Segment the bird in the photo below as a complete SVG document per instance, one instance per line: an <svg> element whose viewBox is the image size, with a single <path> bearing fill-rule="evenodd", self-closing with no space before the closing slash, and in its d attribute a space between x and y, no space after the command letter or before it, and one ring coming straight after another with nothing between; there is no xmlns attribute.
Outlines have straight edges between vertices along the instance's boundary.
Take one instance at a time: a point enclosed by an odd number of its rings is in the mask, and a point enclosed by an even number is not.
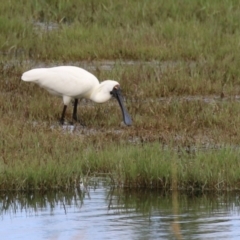
<svg viewBox="0 0 240 240"><path fill-rule="evenodd" d="M65 115L68 104L74 99L72 119L77 121L77 110L78 100L83 98L92 100L94 102L99 103L103 103L109 100L113 97L116 98L120 106L123 118L124 123L129 126L132 125L132 121L131 117L125 107L123 101L123 99L119 82L112 80L105 80L100 83L96 76L84 69L76 66L55 66L57 67L42 68L38 68L32 69L23 73L21 79L26 82L32 82L47 90L51 94L60 97L62 97L64 106L61 115L60 122L63 126L65 119Z"/></svg>

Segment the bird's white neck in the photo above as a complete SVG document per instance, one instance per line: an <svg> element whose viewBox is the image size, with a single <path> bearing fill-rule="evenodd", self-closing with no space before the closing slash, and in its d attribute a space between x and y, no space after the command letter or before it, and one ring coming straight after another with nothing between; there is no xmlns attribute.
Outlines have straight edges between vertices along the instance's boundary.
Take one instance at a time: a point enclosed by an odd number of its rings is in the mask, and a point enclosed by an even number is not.
<svg viewBox="0 0 240 240"><path fill-rule="evenodd" d="M91 91L89 99L97 103L103 103L109 100L112 96L110 93L113 88L113 84L109 84L110 80L107 80L102 82L98 85Z"/></svg>

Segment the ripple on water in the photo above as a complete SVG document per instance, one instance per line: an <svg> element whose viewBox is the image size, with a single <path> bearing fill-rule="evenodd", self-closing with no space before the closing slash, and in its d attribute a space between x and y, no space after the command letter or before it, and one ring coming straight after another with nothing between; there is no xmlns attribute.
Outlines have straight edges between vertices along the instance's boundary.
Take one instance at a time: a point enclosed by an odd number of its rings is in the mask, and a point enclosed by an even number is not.
<svg viewBox="0 0 240 240"><path fill-rule="evenodd" d="M159 191L133 191L121 189L115 189L108 186L104 179L100 179L96 178L89 183L88 192L83 192L79 190L64 193L60 192L45 194L32 193L32 196L21 194L15 195L6 195L2 194L0 199L1 213L1 227L0 229L1 239L32 239L32 235L36 239L146 239L237 239L240 237L239 228L240 223L239 214L239 193L230 194L230 193L218 197L211 195L190 196L184 193L178 194L177 203L171 192L167 193Z"/></svg>

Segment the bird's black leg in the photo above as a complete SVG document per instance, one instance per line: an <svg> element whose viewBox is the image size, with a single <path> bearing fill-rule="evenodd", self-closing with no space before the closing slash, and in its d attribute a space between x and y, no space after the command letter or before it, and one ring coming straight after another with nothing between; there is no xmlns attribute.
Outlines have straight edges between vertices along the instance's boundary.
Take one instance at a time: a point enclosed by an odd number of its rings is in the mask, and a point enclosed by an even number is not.
<svg viewBox="0 0 240 240"><path fill-rule="evenodd" d="M78 119L77 112L78 99L74 99L74 105L72 119L75 120L75 121L80 123L80 125L85 126L85 124L83 123Z"/></svg>
<svg viewBox="0 0 240 240"><path fill-rule="evenodd" d="M77 111L78 99L75 99L74 101L74 105L72 119L76 121L78 121L77 116Z"/></svg>
<svg viewBox="0 0 240 240"><path fill-rule="evenodd" d="M63 125L64 124L65 114L67 107L67 105L64 105L62 113L60 120L60 123Z"/></svg>

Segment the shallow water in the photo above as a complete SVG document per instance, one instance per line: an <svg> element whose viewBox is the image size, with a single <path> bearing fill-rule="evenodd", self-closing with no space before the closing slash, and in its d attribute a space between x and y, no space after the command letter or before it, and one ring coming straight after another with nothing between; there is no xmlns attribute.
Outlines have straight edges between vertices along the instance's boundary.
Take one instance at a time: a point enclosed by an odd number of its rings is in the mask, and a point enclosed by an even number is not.
<svg viewBox="0 0 240 240"><path fill-rule="evenodd" d="M7 195L2 193L0 197L1 223L0 233L1 239L112 239L238 239L240 235L239 227L240 221L239 193L217 194L202 194L197 196L192 194L172 192L166 193L159 191L147 191L141 190L135 191L116 189L112 188L102 180L96 179L92 179L87 191L82 191L79 189L67 192L53 192L49 194L31 193L33 194L19 194Z"/></svg>

